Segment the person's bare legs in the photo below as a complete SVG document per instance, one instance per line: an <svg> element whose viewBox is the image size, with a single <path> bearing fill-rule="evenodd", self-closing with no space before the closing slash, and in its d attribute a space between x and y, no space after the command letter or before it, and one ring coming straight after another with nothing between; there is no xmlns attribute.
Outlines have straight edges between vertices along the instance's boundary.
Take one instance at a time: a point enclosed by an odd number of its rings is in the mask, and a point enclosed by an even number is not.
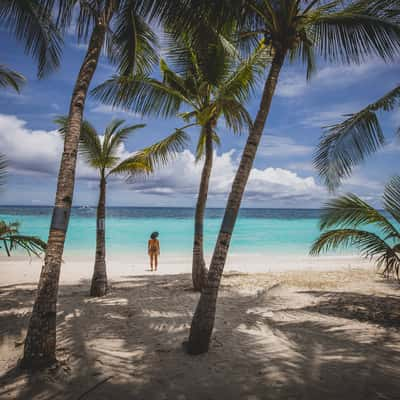
<svg viewBox="0 0 400 400"><path fill-rule="evenodd" d="M157 271L158 265L158 255L156 252L154 255L155 267L155 271Z"/></svg>
<svg viewBox="0 0 400 400"><path fill-rule="evenodd" d="M150 269L152 273L153 271L153 264L154 254L152 253L148 254L150 255Z"/></svg>

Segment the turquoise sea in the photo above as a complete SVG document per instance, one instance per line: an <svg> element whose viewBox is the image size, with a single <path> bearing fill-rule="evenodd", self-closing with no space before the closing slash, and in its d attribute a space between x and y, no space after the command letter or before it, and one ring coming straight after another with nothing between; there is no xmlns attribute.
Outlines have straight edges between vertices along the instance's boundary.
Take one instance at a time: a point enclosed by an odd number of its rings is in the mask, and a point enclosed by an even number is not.
<svg viewBox="0 0 400 400"><path fill-rule="evenodd" d="M194 208L153 208L131 207L109 207L107 211L106 230L108 253L135 252L145 252L148 237L152 231L159 230L162 253L175 253L190 254L192 245ZM306 255L313 241L319 233L318 224L319 210L307 209L258 209L242 209L236 225L231 247L232 253L269 253L285 255L292 254ZM65 251L69 253L80 253L95 250L95 208L75 207L72 212ZM0 206L0 219L21 222L21 233L37 235L46 241L51 217L51 207L11 206ZM220 225L224 209L208 209L204 226L205 234L205 250L211 253Z"/></svg>

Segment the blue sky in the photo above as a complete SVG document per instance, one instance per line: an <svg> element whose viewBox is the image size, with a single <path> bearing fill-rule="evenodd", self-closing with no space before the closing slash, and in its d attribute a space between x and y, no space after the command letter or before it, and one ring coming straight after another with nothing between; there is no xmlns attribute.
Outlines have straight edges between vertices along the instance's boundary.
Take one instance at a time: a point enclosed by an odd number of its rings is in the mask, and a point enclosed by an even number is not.
<svg viewBox="0 0 400 400"><path fill-rule="evenodd" d="M387 65L376 59L372 59L360 66L319 65L319 73L308 83L302 65L284 65L262 141L246 193L244 207L319 207L329 196L312 167L312 154L322 132L321 127L341 120L343 115L357 110L386 93L399 82L400 63ZM1 62L25 75L29 80L19 95L10 90L0 90L0 151L6 153L9 160L10 170L7 188L0 194L0 204L52 205L62 144L55 131L54 116L67 113L72 89L85 52L85 45L78 45L72 35L67 35L63 52L62 67L45 79L39 81L36 77L36 67L31 58L25 55L22 47L5 33L0 31L1 51ZM194 163L193 153L198 131L194 128L189 131L193 137L192 145L167 166L158 171L153 178L128 184L120 178L109 183L108 205L121 206L194 206L201 165ZM352 177L344 183L340 191L352 191L378 206L384 184L390 177L398 172L400 144L393 134L400 123L400 110L380 117L387 136L387 146L355 171ZM101 132L113 118L123 118L129 123L146 123L146 127L133 136L120 153L124 156L163 137L183 124L179 119L166 120L142 117L134 114L111 109L88 97L84 116ZM229 189L246 137L247 132L235 137L221 122L217 127L223 143L218 149L210 189L209 206L217 207L224 206ZM77 180L74 201L75 205L94 205L97 201L97 176L81 160L78 165ZM104 81L115 71L102 56L91 87ZM256 113L260 95L258 91L247 106L252 115Z"/></svg>

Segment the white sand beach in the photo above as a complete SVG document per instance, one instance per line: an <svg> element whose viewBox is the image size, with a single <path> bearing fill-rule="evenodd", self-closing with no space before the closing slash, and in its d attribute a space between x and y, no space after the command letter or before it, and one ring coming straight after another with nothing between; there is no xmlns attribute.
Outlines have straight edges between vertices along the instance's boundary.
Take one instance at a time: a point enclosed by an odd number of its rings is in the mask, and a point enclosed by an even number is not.
<svg viewBox="0 0 400 400"><path fill-rule="evenodd" d="M235 271L245 273L255 273L276 272L296 270L342 270L358 268L363 268L374 270L374 266L368 261L357 256L328 256L316 257L292 255L281 256L261 253L257 254L230 254L224 271ZM18 256L8 257L1 255L0 260L1 273L0 284L30 283L38 281L43 260L36 257L29 258L25 256ZM142 255L125 253L108 255L107 266L108 277L112 279L124 279L131 276L153 274L149 271L148 256ZM73 253L65 255L61 271L61 283L74 283L92 278L94 259L93 255ZM165 275L187 273L191 273L191 256L187 254L167 254L161 255L158 275ZM205 260L209 263L209 256Z"/></svg>
<svg viewBox="0 0 400 400"><path fill-rule="evenodd" d="M400 285L383 280L373 272L373 265L354 257L331 257L267 260L271 272L257 272L263 263L247 259L246 267L251 264L254 271L240 272L240 259L232 257L223 278L218 303L215 329L209 353L196 357L185 354L181 345L188 337L191 317L200 295L191 291L191 276L187 272L190 265L179 259L162 259L159 273L148 273L145 259L109 261L111 290L105 297L95 299L88 296L92 260L66 258L62 271L58 311L58 367L31 375L15 368L22 353L24 338L34 298L41 260L1 259L0 308L0 399L37 400L176 399L332 399L354 400L397 399L400 388Z"/></svg>

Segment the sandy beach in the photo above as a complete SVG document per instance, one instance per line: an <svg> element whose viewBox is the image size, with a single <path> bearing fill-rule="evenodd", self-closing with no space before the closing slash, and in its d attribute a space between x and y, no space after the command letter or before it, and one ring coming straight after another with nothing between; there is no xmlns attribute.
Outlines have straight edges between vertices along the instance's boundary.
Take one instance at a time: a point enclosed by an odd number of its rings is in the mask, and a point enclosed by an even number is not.
<svg viewBox="0 0 400 400"><path fill-rule="evenodd" d="M275 270L265 273L255 271L233 272L237 265L230 264L223 278L218 304L216 323L210 353L196 357L185 355L181 345L187 338L192 314L199 295L191 290L190 274L179 272L179 261L174 274L172 264L162 263L160 273L151 274L138 268L126 269L126 260L108 264L112 288L107 297L96 299L88 297L89 282L87 278L92 266L84 267L85 261L65 260L61 280L58 317L58 367L31 376L15 368L23 348L23 341L35 293L39 259L29 264L26 259L1 260L0 314L0 399L97 399L315 399L397 399L400 388L400 288L398 283L385 281L375 274L371 265L356 258L345 258L337 265L338 257L317 259L303 260L290 264L283 258Z"/></svg>

